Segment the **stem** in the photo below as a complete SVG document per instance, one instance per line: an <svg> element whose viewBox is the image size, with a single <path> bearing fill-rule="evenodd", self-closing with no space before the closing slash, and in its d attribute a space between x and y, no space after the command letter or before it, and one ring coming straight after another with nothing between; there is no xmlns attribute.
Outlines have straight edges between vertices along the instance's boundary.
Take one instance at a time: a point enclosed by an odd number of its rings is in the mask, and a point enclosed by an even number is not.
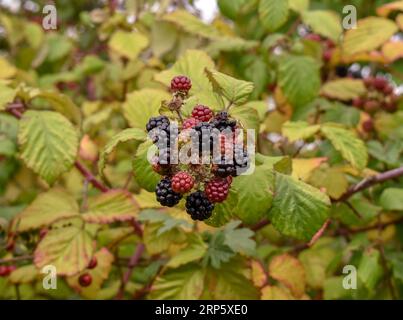
<svg viewBox="0 0 403 320"><path fill-rule="evenodd" d="M77 160L75 163L75 166L89 183L90 183L96 188L102 192L106 192L109 191L109 188L108 188L98 180L95 177L86 167L79 162Z"/></svg>
<svg viewBox="0 0 403 320"><path fill-rule="evenodd" d="M333 201L336 202L344 202L356 193L366 189L376 184L380 183L403 176L403 167L402 167L395 169L384 172L367 178L363 180L357 184L350 187L339 199Z"/></svg>
<svg viewBox="0 0 403 320"><path fill-rule="evenodd" d="M26 256L22 256L6 259L0 259L0 265L4 264L17 262L27 260L32 260L33 258L33 256L27 255Z"/></svg>
<svg viewBox="0 0 403 320"><path fill-rule="evenodd" d="M397 219L386 222L380 223L375 224L370 226L353 229L340 229L335 231L334 235L337 235L354 234L369 231L379 229L383 230L384 229L389 226L398 224L403 223L403 217Z"/></svg>
<svg viewBox="0 0 403 320"><path fill-rule="evenodd" d="M134 252L129 261L128 268L126 272L123 277L121 286L119 291L116 297L119 300L123 298L126 284L129 282L132 273L134 268L138 263L145 248L144 244L140 243L141 244L138 244Z"/></svg>

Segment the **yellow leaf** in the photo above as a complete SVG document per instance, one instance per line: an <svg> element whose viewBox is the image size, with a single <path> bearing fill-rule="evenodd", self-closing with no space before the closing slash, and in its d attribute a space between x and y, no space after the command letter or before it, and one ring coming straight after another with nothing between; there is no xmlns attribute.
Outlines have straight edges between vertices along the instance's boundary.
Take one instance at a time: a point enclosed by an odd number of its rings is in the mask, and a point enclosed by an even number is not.
<svg viewBox="0 0 403 320"><path fill-rule="evenodd" d="M292 166L293 170L292 172L292 176L298 179L300 179L304 181L307 181L313 170L319 167L320 165L328 160L325 156L320 158L304 159L293 159L292 162Z"/></svg>
<svg viewBox="0 0 403 320"><path fill-rule="evenodd" d="M5 59L1 57L0 58L0 79L5 79L12 78L16 73L16 68L12 65Z"/></svg>
<svg viewBox="0 0 403 320"><path fill-rule="evenodd" d="M283 284L288 288L289 288L295 297L300 298L304 294L305 290L305 271L303 266L299 260L292 256L288 254L285 254L274 257L271 261L269 267L269 275Z"/></svg>
<svg viewBox="0 0 403 320"><path fill-rule="evenodd" d="M382 48L382 52L385 57L389 62L393 62L403 57L403 41L398 41L400 42L388 42L384 44Z"/></svg>
<svg viewBox="0 0 403 320"><path fill-rule="evenodd" d="M251 270L252 280L254 284L256 287L260 287L264 286L267 282L267 275L261 262L256 260L252 260L251 263Z"/></svg>
<svg viewBox="0 0 403 320"><path fill-rule="evenodd" d="M398 29L396 24L388 19L376 17L368 17L358 21L356 29L351 29L346 32L343 44L343 54L347 56L362 52L367 52L377 48L389 39Z"/></svg>
<svg viewBox="0 0 403 320"><path fill-rule="evenodd" d="M32 282L37 279L39 275L38 271L34 265L30 264L31 265L27 265L20 267L12 272L10 275L9 280L11 283L16 284L28 283Z"/></svg>
<svg viewBox="0 0 403 320"><path fill-rule="evenodd" d="M287 289L282 287L276 286L265 286L261 291L261 299L264 300L295 300L295 299Z"/></svg>
<svg viewBox="0 0 403 320"><path fill-rule="evenodd" d="M379 16L386 17L393 11L403 11L403 1L396 1L384 5L378 8L377 9L377 13Z"/></svg>
<svg viewBox="0 0 403 320"><path fill-rule="evenodd" d="M140 209L155 208L160 208L161 205L157 202L156 198L155 193L146 191L147 190L142 189L139 194L133 195L140 206Z"/></svg>
<svg viewBox="0 0 403 320"><path fill-rule="evenodd" d="M106 248L102 248L97 252L94 255L97 261L97 266L93 269L87 269L80 274L67 278L67 281L69 285L80 293L84 297L90 299L97 299L98 295L103 283L108 277L112 267L112 262L114 261L114 257ZM89 273L92 278L91 284L87 287L80 287L78 280L79 276L84 273Z"/></svg>
<svg viewBox="0 0 403 320"><path fill-rule="evenodd" d="M141 51L147 47L149 43L149 41L147 37L137 32L127 32L119 30L113 34L108 43L111 50L122 56L132 60L136 59Z"/></svg>
<svg viewBox="0 0 403 320"><path fill-rule="evenodd" d="M338 79L336 80L330 81L324 84L321 90L321 94L331 98L347 101L351 100L362 95L367 91L364 85L362 80L354 79Z"/></svg>
<svg viewBox="0 0 403 320"><path fill-rule="evenodd" d="M396 22L400 29L401 30L403 30L403 14L399 14L396 18Z"/></svg>

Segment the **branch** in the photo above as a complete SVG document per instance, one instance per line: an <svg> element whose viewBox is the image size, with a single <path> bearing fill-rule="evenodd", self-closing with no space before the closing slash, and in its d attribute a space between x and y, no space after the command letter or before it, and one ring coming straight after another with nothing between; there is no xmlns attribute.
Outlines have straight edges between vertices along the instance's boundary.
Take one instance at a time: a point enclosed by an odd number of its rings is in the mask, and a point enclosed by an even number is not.
<svg viewBox="0 0 403 320"><path fill-rule="evenodd" d="M363 180L357 184L350 187L339 199L333 201L336 202L342 202L348 199L356 193L366 189L376 184L377 184L393 179L403 176L403 167L402 167L395 169L384 172L367 178Z"/></svg>
<svg viewBox="0 0 403 320"><path fill-rule="evenodd" d="M96 188L102 192L106 192L109 191L109 188L107 187L98 180L95 177L87 168L83 166L80 162L76 161L75 164L75 166L85 178L85 179L90 183Z"/></svg>
<svg viewBox="0 0 403 320"><path fill-rule="evenodd" d="M334 235L339 235L354 234L368 231L375 230L377 229L382 230L391 225L395 225L398 224L403 223L403 217L400 217L400 218L386 222L378 223L374 225L359 228L353 229L345 229L343 228L335 231Z"/></svg>
<svg viewBox="0 0 403 320"><path fill-rule="evenodd" d="M17 261L32 260L33 258L33 256L27 255L23 256L21 256L12 258L4 259L0 259L0 265L10 263L19 262Z"/></svg>
<svg viewBox="0 0 403 320"><path fill-rule="evenodd" d="M121 286L119 291L116 297L119 300L123 298L126 285L129 281L134 268L138 263L145 248L144 243L139 243L141 244L138 244L135 251L129 261L128 268L126 272L123 277Z"/></svg>

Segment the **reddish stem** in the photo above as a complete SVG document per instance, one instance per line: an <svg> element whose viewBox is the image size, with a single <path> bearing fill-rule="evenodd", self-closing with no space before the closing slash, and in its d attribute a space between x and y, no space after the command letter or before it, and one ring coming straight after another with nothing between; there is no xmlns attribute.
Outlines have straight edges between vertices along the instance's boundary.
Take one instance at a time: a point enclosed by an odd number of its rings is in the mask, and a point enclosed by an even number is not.
<svg viewBox="0 0 403 320"><path fill-rule="evenodd" d="M87 168L83 166L80 162L76 161L75 164L75 166L85 178L85 179L90 183L96 188L102 192L106 192L109 191L109 188L107 187L98 180L95 177Z"/></svg>

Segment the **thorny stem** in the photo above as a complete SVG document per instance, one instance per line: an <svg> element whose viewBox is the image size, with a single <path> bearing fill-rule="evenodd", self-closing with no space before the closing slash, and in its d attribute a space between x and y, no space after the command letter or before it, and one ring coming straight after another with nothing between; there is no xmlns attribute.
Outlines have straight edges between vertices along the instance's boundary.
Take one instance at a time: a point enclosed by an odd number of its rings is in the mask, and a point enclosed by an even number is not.
<svg viewBox="0 0 403 320"><path fill-rule="evenodd" d="M32 260L33 258L33 256L29 255L23 255L25 256L21 256L12 258L4 259L0 259L0 265L4 264L17 262L27 260Z"/></svg>
<svg viewBox="0 0 403 320"><path fill-rule="evenodd" d="M143 243L139 243L141 244L138 244L134 252L129 261L128 268L126 272L123 277L121 286L119 291L116 297L119 300L123 298L126 285L129 281L134 268L139 262L142 255L145 249L145 247Z"/></svg>

